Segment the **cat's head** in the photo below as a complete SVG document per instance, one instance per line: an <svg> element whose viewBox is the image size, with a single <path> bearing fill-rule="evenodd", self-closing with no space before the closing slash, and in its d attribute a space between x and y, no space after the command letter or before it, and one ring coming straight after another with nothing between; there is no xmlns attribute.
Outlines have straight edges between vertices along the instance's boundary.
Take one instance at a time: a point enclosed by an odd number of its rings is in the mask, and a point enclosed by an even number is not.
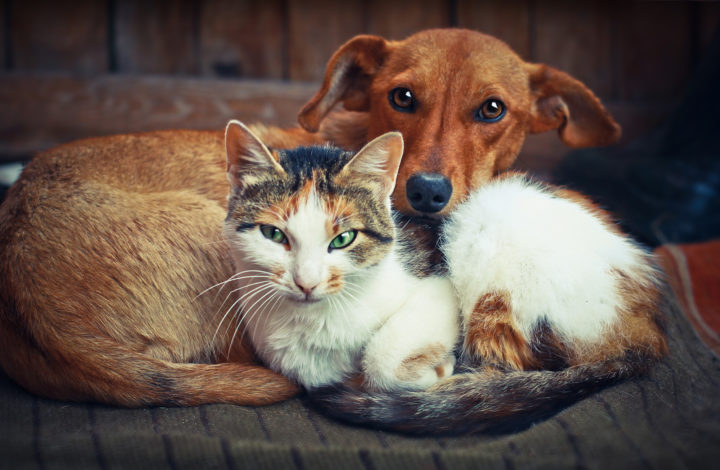
<svg viewBox="0 0 720 470"><path fill-rule="evenodd" d="M269 281L269 289L288 299L307 305L344 291L352 292L354 279L359 281L391 252L395 236L395 228L390 207L390 195L393 190L403 150L403 141L400 133L394 132L381 135L355 154L332 147L307 147L290 150L271 150L249 129L238 121L231 121L226 128L227 173L231 187L225 233L240 268L256 270L257 282Z"/></svg>

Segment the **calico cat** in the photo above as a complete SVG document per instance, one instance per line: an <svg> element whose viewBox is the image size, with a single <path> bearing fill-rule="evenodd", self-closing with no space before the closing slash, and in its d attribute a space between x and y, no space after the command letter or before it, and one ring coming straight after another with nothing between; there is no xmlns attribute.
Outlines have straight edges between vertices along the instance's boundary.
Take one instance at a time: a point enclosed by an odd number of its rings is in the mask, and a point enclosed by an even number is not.
<svg viewBox="0 0 720 470"><path fill-rule="evenodd" d="M366 390L423 389L452 374L455 359L453 351L459 332L459 314L456 295L448 279L437 276L420 277L413 274L412 255L398 238L389 201L404 148L400 133L382 134L355 154L332 147L308 147L272 152L242 123L232 120L225 131L230 185L229 209L224 231L234 259L239 300L228 309L228 314L241 311L243 331L247 331L259 356L271 368L295 380L308 389L344 382L361 373Z"/></svg>
<svg viewBox="0 0 720 470"><path fill-rule="evenodd" d="M348 387L318 390L311 399L328 414L350 421L418 433L453 433L523 425L556 409L560 403L577 399L609 383L641 373L668 352L662 323L661 280L651 256L617 228L607 214L576 192L533 181L523 174L506 174L473 192L443 224L441 249L448 264L449 277L458 292L464 342L458 369L465 372L441 381L426 391L394 391L369 394Z"/></svg>

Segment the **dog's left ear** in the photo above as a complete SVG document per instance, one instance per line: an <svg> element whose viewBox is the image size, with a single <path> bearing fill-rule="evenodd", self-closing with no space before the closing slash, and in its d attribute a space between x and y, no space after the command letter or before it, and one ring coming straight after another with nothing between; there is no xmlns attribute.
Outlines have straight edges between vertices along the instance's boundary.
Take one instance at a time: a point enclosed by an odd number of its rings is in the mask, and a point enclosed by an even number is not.
<svg viewBox="0 0 720 470"><path fill-rule="evenodd" d="M621 128L603 106L600 101L584 84L563 72L543 64L525 64L529 76L532 102L530 132L535 133L557 129L561 140L567 145L574 148L609 145L617 141L621 134Z"/></svg>
<svg viewBox="0 0 720 470"><path fill-rule="evenodd" d="M363 111L369 109L369 90L373 77L382 64L387 54L388 48L388 42L381 37L368 35L359 35L346 42L331 58L328 63L321 88L301 110L298 116L298 121L303 128L310 132L316 132L322 120L337 102L342 101L346 109L353 111Z"/></svg>

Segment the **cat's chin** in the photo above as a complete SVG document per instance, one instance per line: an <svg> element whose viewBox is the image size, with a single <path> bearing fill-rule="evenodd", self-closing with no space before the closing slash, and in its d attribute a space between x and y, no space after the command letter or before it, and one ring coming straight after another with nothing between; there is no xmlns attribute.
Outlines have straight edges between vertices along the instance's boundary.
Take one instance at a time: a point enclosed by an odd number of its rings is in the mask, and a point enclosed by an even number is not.
<svg viewBox="0 0 720 470"><path fill-rule="evenodd" d="M286 297L290 302L297 305L306 306L316 305L324 300L323 298L310 298Z"/></svg>

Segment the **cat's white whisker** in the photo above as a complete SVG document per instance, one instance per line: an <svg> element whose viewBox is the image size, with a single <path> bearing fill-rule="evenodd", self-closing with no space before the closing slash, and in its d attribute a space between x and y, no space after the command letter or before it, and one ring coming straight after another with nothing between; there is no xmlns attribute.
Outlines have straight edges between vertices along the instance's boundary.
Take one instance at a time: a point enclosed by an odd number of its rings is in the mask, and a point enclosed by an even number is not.
<svg viewBox="0 0 720 470"><path fill-rule="evenodd" d="M246 324L256 315L260 312L260 319L262 316L262 312L261 308L264 303L256 310L254 310L255 305L256 305L264 299L269 296L270 300L271 298L278 293L275 289L271 289L270 291L263 294L254 302L252 306L246 308L244 303L242 309L243 313L241 315L242 317L237 326L230 341L230 345L233 343L239 329L241 323L245 322ZM250 312L251 316L246 322L244 317ZM256 322L256 327L259 322L259 318L258 317L258 322Z"/></svg>
<svg viewBox="0 0 720 470"><path fill-rule="evenodd" d="M227 279L211 286L199 293L194 299L194 300L211 290L217 287L222 285L223 287L227 284L233 281L247 278L252 277L270 277L273 275L267 271L253 270L246 270L238 273L234 274ZM261 275L256 275L240 277L243 274L249 273L250 272L258 272L263 274ZM219 290L222 291L222 288Z"/></svg>
<svg viewBox="0 0 720 470"><path fill-rule="evenodd" d="M204 294L213 289L219 286L224 286L229 283L236 279L237 274L234 274L234 275L225 280L211 286L201 292L194 297L194 301L195 300Z"/></svg>
<svg viewBox="0 0 720 470"><path fill-rule="evenodd" d="M348 295L352 297L357 301L355 297L355 295L359 296L363 296L364 291L358 287L350 285L351 284L346 284L342 292L341 291L341 295L344 294Z"/></svg>
<svg viewBox="0 0 720 470"><path fill-rule="evenodd" d="M250 292L245 294L240 298L228 309L228 313L237 305L232 318L235 319L239 317L235 330L228 344L228 355L234 341L243 318L247 314L247 310L244 307L243 299L246 297L251 298L255 295L259 294L272 287L269 282L268 285L255 288ZM227 335L232 324L232 320L226 329L226 335Z"/></svg>
<svg viewBox="0 0 720 470"><path fill-rule="evenodd" d="M249 292L244 294L234 301L233 303L227 310L218 324L214 335L211 344L214 344L217 335L222 324L233 309L236 305L238 306L233 317L233 319L242 305L242 301L245 297L254 293L263 288L263 285L262 285L253 289ZM216 313L215 316L217 316L229 297L235 292L240 291L248 286L244 286L233 290L228 295L221 306ZM226 328L226 334L227 334L232 323L231 320ZM255 284L270 284L270 281L264 281Z"/></svg>
<svg viewBox="0 0 720 470"><path fill-rule="evenodd" d="M211 341L211 344L215 344L215 341L220 328L225 321L225 320L228 316L235 305L238 304L239 300L238 300L230 306L226 312L222 317L216 328ZM230 321L227 328L226 329L226 334L229 329L229 325L233 322L231 321ZM219 313L220 309L216 314ZM233 317L231 318L234 318L234 314Z"/></svg>
<svg viewBox="0 0 720 470"><path fill-rule="evenodd" d="M247 279L268 279L272 277L272 275L259 275L255 274L257 275L250 275L238 277L235 277L229 280L224 283L225 284L232 281L241 281ZM216 300L218 295L221 293L224 288L224 284L216 294L214 301Z"/></svg>
<svg viewBox="0 0 720 470"><path fill-rule="evenodd" d="M271 287L275 287L271 285L257 293L264 292L259 298L255 299L254 303L248 307L247 304L249 302L243 302L243 309L245 316L249 312L253 311L256 305L264 299L269 295L276 291ZM270 289L267 293L263 291Z"/></svg>
<svg viewBox="0 0 720 470"><path fill-rule="evenodd" d="M273 290L272 295L262 302L256 309L262 312L266 307L269 303L269 302L273 300L278 293L277 290Z"/></svg>
<svg viewBox="0 0 720 470"><path fill-rule="evenodd" d="M335 301L337 305L335 308L342 316L345 321L347 321L350 319L348 309L348 305L347 300L341 297L337 297Z"/></svg>
<svg viewBox="0 0 720 470"><path fill-rule="evenodd" d="M275 312L278 306L282 304L280 301L282 300L283 296L281 292L276 290L275 292L275 296L270 298L276 298L270 309L267 313L266 317L271 317ZM247 330L249 324L249 320L244 322L245 323L245 327L242 334L245 334ZM260 323L258 319L256 326ZM250 338L254 337L254 333L252 337ZM255 332L255 327L254 330Z"/></svg>
<svg viewBox="0 0 720 470"><path fill-rule="evenodd" d="M225 314L222 317L216 329L211 341L211 344L214 344L218 333L221 326L225 321L225 320L232 309L239 302L238 298L227 310ZM241 288L237 288L230 292L218 309L213 316L213 319L217 317L230 296L235 292L241 290Z"/></svg>
<svg viewBox="0 0 720 470"><path fill-rule="evenodd" d="M265 307L269 302L275 299L275 303L273 304L274 308L282 297L282 294L277 290L273 290L270 295L257 310L257 315L255 312L251 317L251 319L257 316L251 337L252 338L256 337L257 328L261 323L263 318L263 314L267 313L266 317L270 317L270 312L266 312ZM245 323L245 327L243 331L244 335L249 325L250 319Z"/></svg>
<svg viewBox="0 0 720 470"><path fill-rule="evenodd" d="M219 312L233 293L237 292L241 290L246 289L249 287L255 286L263 284L270 282L271 281L265 280L261 281L260 281L244 285L233 290L228 293L226 297L221 304L219 309L218 312Z"/></svg>

